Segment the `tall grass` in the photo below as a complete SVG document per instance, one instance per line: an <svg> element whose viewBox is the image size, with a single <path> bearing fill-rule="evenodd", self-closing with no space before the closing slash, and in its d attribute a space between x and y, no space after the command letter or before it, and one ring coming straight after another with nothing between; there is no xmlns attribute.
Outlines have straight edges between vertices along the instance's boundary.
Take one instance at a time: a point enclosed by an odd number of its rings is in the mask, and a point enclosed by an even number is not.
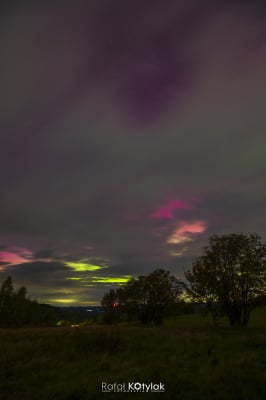
<svg viewBox="0 0 266 400"><path fill-rule="evenodd" d="M0 400L70 400L109 399L153 399L212 400L253 400L266 398L266 310L261 310L254 314L248 329L243 330L237 329L233 330L226 326L226 319L219 328L213 328L210 319L195 315L184 316L167 320L161 327L123 326L93 326L85 328L56 328L5 330L0 330L1 349L0 354ZM165 393L101 393L101 381L110 383L117 382L161 382L165 384Z"/></svg>

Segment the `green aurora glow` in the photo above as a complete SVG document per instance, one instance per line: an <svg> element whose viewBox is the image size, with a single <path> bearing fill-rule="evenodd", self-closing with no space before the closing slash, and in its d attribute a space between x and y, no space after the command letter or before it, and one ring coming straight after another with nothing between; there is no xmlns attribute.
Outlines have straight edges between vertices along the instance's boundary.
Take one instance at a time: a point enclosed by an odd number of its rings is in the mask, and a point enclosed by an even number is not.
<svg viewBox="0 0 266 400"><path fill-rule="evenodd" d="M96 271L106 267L107 266L102 266L94 265L89 263L83 262L67 262L64 264L77 272L95 271ZM77 278L76 280L78 280Z"/></svg>

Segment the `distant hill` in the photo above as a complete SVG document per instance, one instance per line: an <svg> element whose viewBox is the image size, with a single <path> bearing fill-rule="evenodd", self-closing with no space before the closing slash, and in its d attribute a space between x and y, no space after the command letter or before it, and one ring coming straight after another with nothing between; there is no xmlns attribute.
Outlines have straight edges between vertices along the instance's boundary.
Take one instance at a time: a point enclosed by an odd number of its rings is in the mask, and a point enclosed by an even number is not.
<svg viewBox="0 0 266 400"><path fill-rule="evenodd" d="M53 307L54 312L58 320L67 320L71 322L85 321L97 315L102 312L102 307L98 306L82 307L73 307L69 306L67 307Z"/></svg>

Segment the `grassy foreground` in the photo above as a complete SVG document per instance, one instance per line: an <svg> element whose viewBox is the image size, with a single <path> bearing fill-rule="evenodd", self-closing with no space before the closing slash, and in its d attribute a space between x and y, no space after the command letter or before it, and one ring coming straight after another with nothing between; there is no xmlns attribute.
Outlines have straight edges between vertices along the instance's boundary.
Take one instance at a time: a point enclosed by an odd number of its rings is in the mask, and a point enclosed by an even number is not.
<svg viewBox="0 0 266 400"><path fill-rule="evenodd" d="M0 400L77 400L100 399L153 399L212 400L216 399L243 400L266 399L266 310L262 309L254 315L248 330L231 330L224 324L218 329L214 329L207 318L195 315L178 317L165 322L161 327L121 326L93 326L85 328L57 328L6 330L0 330L1 349L0 354ZM122 393L118 392L102 393L101 381L109 383L137 382L144 383L164 383L165 393Z"/></svg>

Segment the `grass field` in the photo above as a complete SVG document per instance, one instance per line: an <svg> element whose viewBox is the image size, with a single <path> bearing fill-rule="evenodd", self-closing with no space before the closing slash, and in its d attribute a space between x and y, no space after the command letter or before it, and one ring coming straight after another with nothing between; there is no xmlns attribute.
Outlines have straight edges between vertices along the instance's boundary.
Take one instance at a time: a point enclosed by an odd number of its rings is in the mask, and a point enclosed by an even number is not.
<svg viewBox="0 0 266 400"><path fill-rule="evenodd" d="M128 326L124 325L110 326L98 325L80 328L39 328L11 330L0 330L1 349L0 354L0 400L75 400L102 399L154 399L211 400L215 399L244 400L266 399L266 309L261 309L254 313L250 325L246 330L230 329L224 320L218 329L213 328L209 319L198 315L189 315L167 320L161 327ZM164 383L165 393L123 393L117 392L101 393L101 381L109 383L137 382L151 383Z"/></svg>

